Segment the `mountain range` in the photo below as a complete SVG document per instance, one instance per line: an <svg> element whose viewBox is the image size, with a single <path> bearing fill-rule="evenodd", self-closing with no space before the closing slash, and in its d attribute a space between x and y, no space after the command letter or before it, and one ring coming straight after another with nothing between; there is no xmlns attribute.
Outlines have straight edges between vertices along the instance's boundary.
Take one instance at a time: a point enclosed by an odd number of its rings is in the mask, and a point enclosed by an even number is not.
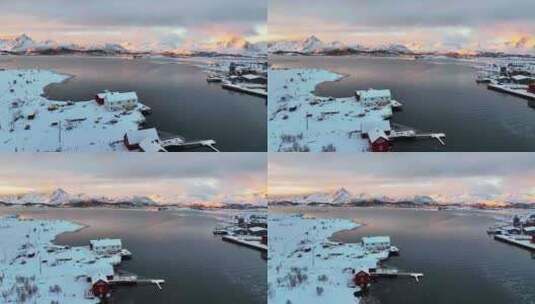
<svg viewBox="0 0 535 304"><path fill-rule="evenodd" d="M27 35L23 34L13 38L0 38L0 52L12 54L39 54L48 55L71 54L110 55L148 53L180 56L204 54L207 55L226 55L257 56L266 54L267 50L267 43L251 43L240 37L233 37L211 43L197 44L181 48L172 48L163 44L153 45L136 46L127 43L123 44L111 43L88 45L83 46L71 43L59 43L51 40L43 41L36 41Z"/></svg>
<svg viewBox="0 0 535 304"><path fill-rule="evenodd" d="M355 44L348 45L341 42L336 41L328 43L322 41L315 36L311 36L301 40L285 40L269 42L267 46L269 53L288 53L311 54L338 55L360 53L376 53L399 54L413 54L412 50L405 46L400 44L391 44L373 48Z"/></svg>
<svg viewBox="0 0 535 304"><path fill-rule="evenodd" d="M367 54L380 56L385 55L391 56L406 55L420 56L427 55L433 55L457 58L478 57L505 57L509 56L532 57L535 48L529 49L520 47L515 49L514 53L509 54L501 52L487 51L483 50L467 52L466 50L430 51L422 51L422 47L415 43L408 46L398 43L388 44L372 47L359 44L346 44L338 41L330 42L324 42L315 36L311 36L304 39L298 40L288 40L272 41L267 44L267 52L273 54L290 54L313 55L350 55ZM524 51L524 55L520 54Z"/></svg>
<svg viewBox="0 0 535 304"><path fill-rule="evenodd" d="M20 195L6 195L0 198L0 205L13 206L38 206L61 207L99 207L132 208L159 207L167 207L171 206L184 207L207 208L222 208L239 209L254 208L266 204L265 199L260 198L249 201L233 200L230 198L224 198L221 202L213 203L196 202L164 203L146 196L137 196L113 198L101 196L92 196L84 194L79 194L73 195L60 188L52 192L46 193L31 192Z"/></svg>
<svg viewBox="0 0 535 304"><path fill-rule="evenodd" d="M269 200L269 205L274 206L296 206L300 205L313 206L357 206L384 206L407 207L433 207L456 206L470 206L480 208L535 208L534 202L507 202L499 203L491 201L476 201L472 202L462 201L456 201L446 202L441 199L439 200L427 195L418 195L396 198L385 196L373 196L363 193L355 195L351 193L346 189L342 187L334 191L311 193L312 194L283 197Z"/></svg>

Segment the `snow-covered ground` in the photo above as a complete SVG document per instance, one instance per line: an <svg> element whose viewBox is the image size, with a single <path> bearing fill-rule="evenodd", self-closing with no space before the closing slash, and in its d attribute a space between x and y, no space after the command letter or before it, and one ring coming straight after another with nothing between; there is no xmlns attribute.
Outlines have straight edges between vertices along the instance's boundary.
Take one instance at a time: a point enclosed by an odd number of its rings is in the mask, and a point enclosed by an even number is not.
<svg viewBox="0 0 535 304"><path fill-rule="evenodd" d="M141 111L143 106L140 102L136 109L124 112L118 111L109 111L92 100L88 101L68 102L49 100L42 96L44 87L52 83L59 83L66 80L70 77L46 70L0 70L0 134L0 151L27 151L31 152L42 151L124 151L123 137L128 130L136 130L145 119Z"/></svg>
<svg viewBox="0 0 535 304"><path fill-rule="evenodd" d="M388 253L366 253L360 244L343 244L330 241L329 238L334 232L356 228L359 225L348 220L334 219L305 218L301 215L283 215L271 213L269 217L268 290L268 303L273 304L353 303L358 303L359 299L354 296L355 288L352 284L352 270L367 270L376 267L379 260L386 257Z"/></svg>
<svg viewBox="0 0 535 304"><path fill-rule="evenodd" d="M268 85L268 122L269 128L268 141L269 151L307 151L316 152L323 151L356 152L369 151L369 140L361 137L362 125L372 125L381 128L391 125L387 119L393 115L391 106L377 108L365 106L357 101L355 97L339 98L314 96L313 92L316 86L323 82L343 79L342 75L319 69L270 69Z"/></svg>
<svg viewBox="0 0 535 304"><path fill-rule="evenodd" d="M79 247L57 246L52 243L58 234L79 230L83 226L65 221L57 221L25 219L20 219L11 216L0 218L0 303L68 303L72 304L99 303L98 298L85 298L91 285L87 280L87 275L98 273L105 275L113 275L113 265L118 264L121 259L118 255L104 256L99 256L89 250L89 247Z"/></svg>

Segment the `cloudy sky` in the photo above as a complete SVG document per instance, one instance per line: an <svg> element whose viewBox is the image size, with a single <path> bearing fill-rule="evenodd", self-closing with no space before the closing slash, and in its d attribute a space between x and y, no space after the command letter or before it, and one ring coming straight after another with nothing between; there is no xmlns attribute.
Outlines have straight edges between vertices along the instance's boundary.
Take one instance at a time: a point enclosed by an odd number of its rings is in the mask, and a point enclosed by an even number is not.
<svg viewBox="0 0 535 304"><path fill-rule="evenodd" d="M316 192L331 191L344 187L355 195L362 193L373 196L387 196L393 198L409 198L418 195L428 195L440 202L502 202L510 200L525 202L535 202L535 155L528 153L431 153L349 154L285 154L270 154L269 163L268 192L270 197L307 194Z"/></svg>
<svg viewBox="0 0 535 304"><path fill-rule="evenodd" d="M476 49L503 50L534 53L535 41L535 0L516 0L512 1L496 0L476 0L472 1L460 0L333 0L328 1L318 0L271 0L268 13L270 39L299 39L313 34L326 41L339 41L351 44L360 44L372 46L393 43L402 43L416 50L472 50Z"/></svg>
<svg viewBox="0 0 535 304"><path fill-rule="evenodd" d="M60 187L71 194L86 194L92 196L120 197L147 196L162 202L219 202L226 199L241 201L256 201L265 196L266 186L266 155L261 153L205 153L125 154L119 153L85 154L50 154L46 153L34 154L17 153L3 155L0 160L0 195L23 194L29 192L48 193Z"/></svg>
<svg viewBox="0 0 535 304"><path fill-rule="evenodd" d="M98 0L84 1L62 0L18 0L14 1L0 1L0 10L2 14L0 21L0 36L11 36L25 33L37 40L42 41L50 39L60 42L68 42L81 44L114 42L123 44L130 43L136 46L162 44L180 47L186 44L209 42L235 36L244 37L253 41L262 40L267 31L266 25L267 13L267 0Z"/></svg>

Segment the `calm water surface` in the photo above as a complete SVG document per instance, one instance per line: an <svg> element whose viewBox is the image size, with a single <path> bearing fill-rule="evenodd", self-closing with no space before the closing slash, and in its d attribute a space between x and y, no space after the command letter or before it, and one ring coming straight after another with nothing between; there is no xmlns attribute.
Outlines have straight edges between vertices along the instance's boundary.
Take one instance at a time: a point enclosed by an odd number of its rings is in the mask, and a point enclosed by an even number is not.
<svg viewBox="0 0 535 304"><path fill-rule="evenodd" d="M134 253L132 260L123 262L119 268L145 277L166 279L166 283L162 292L153 286L122 288L114 292L112 303L121 304L196 303L249 304L262 304L266 303L267 277L267 266L258 251L224 242L212 235L212 228L218 223L214 217L197 213L157 212L130 210L88 209L48 209L26 208L22 209L0 208L0 215L18 212L25 216L44 219L61 219L78 222L90 226L77 232L61 234L57 239L57 243L75 246L88 245L89 240L102 237L121 238L124 246Z"/></svg>
<svg viewBox="0 0 535 304"><path fill-rule="evenodd" d="M48 86L45 94L53 100L90 100L98 93L106 89L120 91L136 91L141 102L151 107L154 113L147 117L148 125L156 127L165 134L179 134L190 140L201 139L215 139L221 151L266 151L266 108L264 99L252 96L231 92L221 89L220 85L207 83L205 73L198 68L188 64L178 64L169 59L145 59L133 60L122 58L70 56L0 56L0 68L32 68L49 69L76 76L67 82Z"/></svg>
<svg viewBox="0 0 535 304"><path fill-rule="evenodd" d="M491 216L473 214L463 215L448 211L441 212L416 210L372 208L324 208L288 209L284 208L275 212L301 212L319 217L349 219L365 225L354 230L336 233L332 238L345 242L359 242L364 235L390 235L394 245L400 247L401 255L390 259L385 265L402 270L425 273L424 282L417 283L410 279L382 279L371 287L370 297L381 303L444 304L458 303L475 304L530 304L535 303L535 261L528 251L495 241L486 234L486 229L495 222Z"/></svg>
<svg viewBox="0 0 535 304"><path fill-rule="evenodd" d="M435 63L394 58L376 58L352 56L328 57L308 57L272 56L271 61L275 66L321 68L349 76L339 81L324 83L316 87L316 94L323 96L345 97L354 95L356 89L381 88L391 89L394 98L403 103L403 111L395 113L391 122L411 127L423 132L430 131L447 133L447 146L443 147L435 140L396 141L394 151L535 151L535 110L528 107L526 100L516 97L488 90L484 85L476 85L475 80L476 71L470 67L451 62Z"/></svg>

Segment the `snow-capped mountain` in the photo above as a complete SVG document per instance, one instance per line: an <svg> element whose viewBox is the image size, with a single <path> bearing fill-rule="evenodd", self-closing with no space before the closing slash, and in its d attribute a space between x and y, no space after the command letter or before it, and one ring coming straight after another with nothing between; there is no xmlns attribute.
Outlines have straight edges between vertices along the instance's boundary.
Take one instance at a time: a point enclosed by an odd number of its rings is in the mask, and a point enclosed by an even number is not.
<svg viewBox="0 0 535 304"><path fill-rule="evenodd" d="M384 52L397 54L406 53L411 53L412 51L406 46L399 44L392 44L374 48L370 48L355 44L349 45L336 41L328 43L321 40L315 36L311 36L302 40L287 40L275 41L268 43L268 52L273 53L294 53L315 54L330 53L328 54L347 52Z"/></svg>
<svg viewBox="0 0 535 304"><path fill-rule="evenodd" d="M49 196L48 204L53 205L62 205L70 202L70 195L66 192L63 189L59 188L52 193L50 197Z"/></svg>
<svg viewBox="0 0 535 304"><path fill-rule="evenodd" d="M334 204L343 204L348 203L350 202L352 198L352 194L344 188L343 187L341 188L332 194L332 198L331 203Z"/></svg>
<svg viewBox="0 0 535 304"><path fill-rule="evenodd" d="M48 53L71 52L97 52L109 54L123 53L129 51L118 44L111 43L90 45L88 46L82 46L70 43L59 43L52 40L48 40L39 42L34 40L26 34L21 35L13 38L4 39L0 39L0 51L15 53Z"/></svg>
<svg viewBox="0 0 535 304"><path fill-rule="evenodd" d="M294 197L287 200L293 201L300 204L331 204L336 205L345 204L351 202L353 198L353 196L349 191L342 187L342 188L336 190L331 192L322 192L314 193L303 196Z"/></svg>
<svg viewBox="0 0 535 304"><path fill-rule="evenodd" d="M130 200L134 205L139 207L146 206L154 206L158 204L157 202L146 196L135 196L130 199Z"/></svg>
<svg viewBox="0 0 535 304"><path fill-rule="evenodd" d="M196 43L198 42L185 43L179 48L170 51L170 53L178 55L193 55L201 53L209 53L225 55L259 56L267 54L267 42L262 42L252 43L241 37L234 36L234 37L227 38L208 43Z"/></svg>
<svg viewBox="0 0 535 304"><path fill-rule="evenodd" d="M311 36L303 40L285 41L277 41L268 43L268 51L272 53L279 52L287 52L310 53L316 53L322 51L329 46L324 43L318 38L315 36Z"/></svg>

